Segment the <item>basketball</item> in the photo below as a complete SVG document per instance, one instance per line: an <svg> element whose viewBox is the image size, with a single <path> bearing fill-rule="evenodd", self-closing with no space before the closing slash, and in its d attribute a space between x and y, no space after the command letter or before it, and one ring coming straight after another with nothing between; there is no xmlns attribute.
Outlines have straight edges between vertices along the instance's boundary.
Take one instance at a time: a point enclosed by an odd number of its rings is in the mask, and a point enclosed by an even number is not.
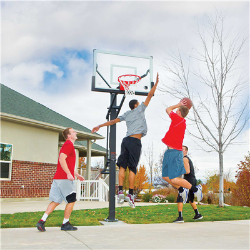
<svg viewBox="0 0 250 250"><path fill-rule="evenodd" d="M182 101L180 101L183 105L188 107L190 110L192 106L193 105L191 99L190 99L186 97L182 99L180 100Z"/></svg>

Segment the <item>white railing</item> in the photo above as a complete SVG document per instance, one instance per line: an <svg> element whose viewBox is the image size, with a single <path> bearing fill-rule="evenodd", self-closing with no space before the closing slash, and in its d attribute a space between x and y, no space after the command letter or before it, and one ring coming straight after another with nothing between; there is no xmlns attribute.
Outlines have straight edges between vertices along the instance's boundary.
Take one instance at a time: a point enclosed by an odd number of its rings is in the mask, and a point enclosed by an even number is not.
<svg viewBox="0 0 250 250"><path fill-rule="evenodd" d="M83 200L91 200L104 201L108 201L109 186L107 185L103 179L99 178L99 180L87 180L80 182L82 181L77 180L77 199L78 201Z"/></svg>

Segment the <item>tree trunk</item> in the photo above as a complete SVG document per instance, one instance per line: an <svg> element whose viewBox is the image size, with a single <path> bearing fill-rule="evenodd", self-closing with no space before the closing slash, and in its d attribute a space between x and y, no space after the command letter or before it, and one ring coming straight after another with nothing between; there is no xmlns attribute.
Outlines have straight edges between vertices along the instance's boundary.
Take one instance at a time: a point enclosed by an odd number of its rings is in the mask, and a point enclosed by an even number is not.
<svg viewBox="0 0 250 250"><path fill-rule="evenodd" d="M222 207L224 206L224 183L223 179L224 181L223 170L223 154L221 150L220 149L219 156L219 164L220 174L219 189L219 206Z"/></svg>

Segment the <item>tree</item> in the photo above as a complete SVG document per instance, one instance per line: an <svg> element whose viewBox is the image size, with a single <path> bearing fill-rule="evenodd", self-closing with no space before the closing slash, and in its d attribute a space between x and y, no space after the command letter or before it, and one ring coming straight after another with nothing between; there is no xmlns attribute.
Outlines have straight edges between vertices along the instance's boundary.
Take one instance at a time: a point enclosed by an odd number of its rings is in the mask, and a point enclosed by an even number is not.
<svg viewBox="0 0 250 250"><path fill-rule="evenodd" d="M220 177L218 171L213 171L211 172L207 172L206 179L206 185L209 191L211 191L214 193L219 193L219 181ZM224 189L224 193L228 193L229 192L234 188L235 184L231 179L231 171L229 170L228 172L224 174L224 179L223 183ZM206 192L203 189L204 193Z"/></svg>
<svg viewBox="0 0 250 250"><path fill-rule="evenodd" d="M215 18L208 17L206 16L204 24L197 27L197 33L200 45L196 45L193 54L188 56L178 50L177 54L171 54L166 60L164 67L168 73L168 77L174 85L172 86L165 86L161 90L166 92L179 99L185 97L189 97L193 102L193 107L188 117L191 127L196 127L195 130L187 129L188 133L192 136L199 147L208 152L214 151L218 153L220 182L219 183L219 205L223 206L224 202L223 195L223 155L228 146L232 145L247 123L249 119L249 115L247 109L249 101L246 93L248 92L247 72L241 64L240 58L245 44L248 38L241 38L240 31L236 35L232 30L226 31L225 27L226 25L224 16L216 12ZM236 67L241 67L241 70Z"/></svg>
<svg viewBox="0 0 250 250"><path fill-rule="evenodd" d="M154 159L154 150L153 143L151 143L151 144L145 152L144 150L144 154L149 167L150 177L150 183L152 187L153 184L153 168L155 164Z"/></svg>
<svg viewBox="0 0 250 250"><path fill-rule="evenodd" d="M235 176L237 179L236 184L232 191L234 197L236 201L236 204L243 206L250 206L250 188L249 190L250 184L250 154L249 152L247 156L245 156L245 161L241 161L239 165L238 163L239 168L236 172L236 176Z"/></svg>
<svg viewBox="0 0 250 250"><path fill-rule="evenodd" d="M137 194L143 190L143 189L147 188L149 179L147 175L145 166L143 165L142 167L141 164L136 175L135 179L135 183L134 190L136 194Z"/></svg>

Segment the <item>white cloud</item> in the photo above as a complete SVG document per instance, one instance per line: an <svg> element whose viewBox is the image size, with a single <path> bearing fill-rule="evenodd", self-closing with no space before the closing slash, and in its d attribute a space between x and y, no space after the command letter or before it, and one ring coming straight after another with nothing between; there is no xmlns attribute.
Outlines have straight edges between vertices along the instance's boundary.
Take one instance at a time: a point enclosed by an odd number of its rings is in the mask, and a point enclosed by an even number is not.
<svg viewBox="0 0 250 250"><path fill-rule="evenodd" d="M101 49L152 55L154 59L154 76L159 70L161 80L168 85L169 83L164 77L165 71L160 67L166 54L176 49L177 43L180 49L188 53L192 47L191 45L198 46L197 38L194 34L197 20L203 17L204 13L213 14L216 6L218 10L227 11L229 18L229 26L241 27L248 26L249 7L247 2L196 2L154 1L102 2L96 1L52 2L48 1L44 2L29 1L31 2L5 2L2 6L2 83L20 92L52 109L89 128L104 122L110 100L109 94L105 93L91 92L92 59L82 59L76 55L76 51L84 51L91 57L92 49ZM161 141L167 130L170 122L165 112L165 106L175 104L176 100L158 91L146 111L148 126L148 135L142 139L143 147L145 150L152 141L157 155L165 149L165 145ZM193 160L198 165L199 171L196 176L201 179L205 170L218 168L218 156L214 154L209 154L198 151L190 139L186 136L184 143L189 145ZM245 145L230 147L224 157L225 169L230 167L234 168L247 152ZM119 123L117 127L117 151L119 154L121 141L126 133L126 123ZM56 75L49 83L44 81L45 71ZM129 97L122 107L121 113L125 112L128 108ZM54 59L63 61L65 69L55 64ZM106 137L106 131L103 127L100 133ZM105 140L97 142L102 146L106 146ZM238 141L243 141L246 136L242 134ZM145 97L138 96L139 102L144 101ZM142 162L146 160L142 158Z"/></svg>

